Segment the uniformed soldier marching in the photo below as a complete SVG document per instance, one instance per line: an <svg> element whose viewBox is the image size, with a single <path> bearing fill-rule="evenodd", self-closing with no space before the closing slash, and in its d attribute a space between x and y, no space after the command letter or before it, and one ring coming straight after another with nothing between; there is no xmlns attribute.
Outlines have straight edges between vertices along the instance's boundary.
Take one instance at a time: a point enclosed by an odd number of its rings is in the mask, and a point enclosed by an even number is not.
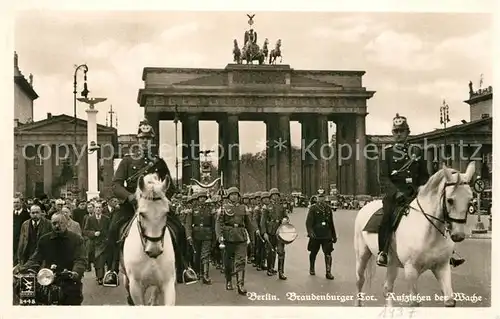
<svg viewBox="0 0 500 319"><path fill-rule="evenodd" d="M337 236L334 225L332 208L325 202L325 197L324 190L320 189L317 196L317 202L310 207L306 219L306 227L309 240L308 246L310 267L309 271L310 275L315 275L315 265L316 257L321 246L323 251L325 260L326 278L330 280L335 279L331 272L332 264L332 253L334 249L333 244L337 242Z"/></svg>
<svg viewBox="0 0 500 319"><path fill-rule="evenodd" d="M270 203L266 205L262 212L261 223L261 229L265 231L264 238L268 244L267 259L267 276L272 276L277 273L274 268L277 252L278 258L278 271L279 279L286 280L287 278L284 273L285 252L284 243L279 240L277 234L277 230L282 223L288 223L289 219L286 210L280 200L280 194L278 188L273 188L269 191L270 195Z"/></svg>
<svg viewBox="0 0 500 319"><path fill-rule="evenodd" d="M112 187L114 194L118 199L123 201L118 211L113 215L109 231L108 243L110 250L114 252L112 270L107 273L104 279L104 285L114 286L118 286L118 276L120 255L119 234L120 228L128 222L134 215L136 202L135 193L139 176L156 172L160 179L171 178L169 169L164 160L151 152L151 142L155 135L154 131L147 121L142 121L139 126L137 135L140 148L137 152L126 155L120 163L115 173L113 180ZM187 284L197 281L196 275L193 270L186 266L184 253L186 245L186 240L184 228L172 209L168 214L167 224L177 240L174 243L175 256L178 272L184 275L177 279L182 280ZM169 183L169 187L166 192L166 196L170 199L176 191L175 187L173 183ZM136 173L144 170L142 174Z"/></svg>
<svg viewBox="0 0 500 319"><path fill-rule="evenodd" d="M187 213L185 226L188 243L194 248L194 260L193 269L199 274L202 279L202 283L210 285L212 283L209 274L210 255L215 221L215 215L210 204L206 202L208 198L207 192L200 192L196 194L197 201L199 202L194 204L191 210Z"/></svg>
<svg viewBox="0 0 500 319"><path fill-rule="evenodd" d="M251 193L244 193L242 197L242 203L249 214L251 221L253 221L253 208L251 202L253 198L253 194ZM253 255L253 244L255 241L255 237L253 233L249 233L250 240L250 244L247 245L247 264L251 264L254 258ZM255 224L253 224L254 228L255 230Z"/></svg>
<svg viewBox="0 0 500 319"><path fill-rule="evenodd" d="M381 174L380 179L388 188L383 199L383 216L378 234L379 252L377 258L377 264L386 268L388 261L387 253L391 242L394 218L394 212L398 206L412 200L417 194L418 187L426 184L430 176L427 167L427 163L422 155L422 151L417 147L411 147L407 140L410 130L406 117L396 114L393 120L392 134L394 138L395 144L389 146L384 149L385 153L383 157L384 161L381 165ZM456 267L465 261L460 258L456 259L452 257L449 262Z"/></svg>
<svg viewBox="0 0 500 319"><path fill-rule="evenodd" d="M238 293L242 295L246 295L247 291L244 287L247 245L248 235L254 231L250 216L244 205L240 204L240 194L237 187L230 187L227 192L229 199L218 212L216 224L216 233L220 243L225 244L224 253L224 266L226 281L226 290L233 290L232 279L233 272L236 276Z"/></svg>
<svg viewBox="0 0 500 319"><path fill-rule="evenodd" d="M259 236L256 236L257 239L255 243L256 249L255 248L256 254L257 271L267 270L267 266L266 264L267 258L267 254L266 247L267 243L262 237L265 232L265 229L261 228L262 213L264 209L270 202L270 196L269 192L264 191L256 193L260 196L257 200L258 205L254 214L254 224L257 225L256 229L259 230Z"/></svg>

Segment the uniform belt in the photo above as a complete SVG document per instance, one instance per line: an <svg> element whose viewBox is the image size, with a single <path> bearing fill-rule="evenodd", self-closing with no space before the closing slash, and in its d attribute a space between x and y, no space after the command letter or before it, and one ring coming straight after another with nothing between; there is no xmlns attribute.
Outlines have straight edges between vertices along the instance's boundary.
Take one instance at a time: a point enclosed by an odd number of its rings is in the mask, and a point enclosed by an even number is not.
<svg viewBox="0 0 500 319"><path fill-rule="evenodd" d="M233 227L244 227L244 225L240 224L235 224L237 223L233 224L226 224L226 226Z"/></svg>
<svg viewBox="0 0 500 319"><path fill-rule="evenodd" d="M213 225L207 224L199 223L201 224L192 224L192 227L204 227L209 228Z"/></svg>
<svg viewBox="0 0 500 319"><path fill-rule="evenodd" d="M274 220L267 220L270 222L280 222L280 220L278 219Z"/></svg>

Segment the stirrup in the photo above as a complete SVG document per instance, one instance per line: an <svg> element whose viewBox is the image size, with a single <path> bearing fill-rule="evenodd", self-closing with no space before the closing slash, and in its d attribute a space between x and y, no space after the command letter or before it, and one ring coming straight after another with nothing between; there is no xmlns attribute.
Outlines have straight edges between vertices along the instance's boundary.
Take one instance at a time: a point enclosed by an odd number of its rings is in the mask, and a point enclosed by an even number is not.
<svg viewBox="0 0 500 319"><path fill-rule="evenodd" d="M118 287L119 285L119 278L117 273L113 271L109 270L110 271L107 271L103 278L103 286L106 287Z"/></svg>
<svg viewBox="0 0 500 319"><path fill-rule="evenodd" d="M190 285L198 282L198 277L196 273L192 268L189 267L183 271L182 276L183 280L186 285ZM185 279L190 279L189 281Z"/></svg>

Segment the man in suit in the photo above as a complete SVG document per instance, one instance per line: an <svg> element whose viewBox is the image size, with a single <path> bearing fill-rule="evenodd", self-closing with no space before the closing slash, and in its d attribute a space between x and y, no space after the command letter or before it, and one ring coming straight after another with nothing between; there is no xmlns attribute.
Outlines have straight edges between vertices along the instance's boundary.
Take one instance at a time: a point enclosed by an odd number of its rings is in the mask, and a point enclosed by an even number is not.
<svg viewBox="0 0 500 319"><path fill-rule="evenodd" d="M13 215L13 260L14 266L17 262L17 255L18 257L17 251L19 244L19 239L20 237L22 224L26 221L30 219L30 213L26 209L22 207L23 203L20 197L15 197L13 201L14 206Z"/></svg>
<svg viewBox="0 0 500 319"><path fill-rule="evenodd" d="M66 206L63 206L62 210L61 208L61 213L62 213L66 216L68 220L67 225L67 230L75 233L81 236L82 236L82 229L78 223L72 219L71 212L70 208Z"/></svg>
<svg viewBox="0 0 500 319"><path fill-rule="evenodd" d="M17 251L17 262L19 265L23 265L35 251L39 238L45 234L50 232L52 229L50 221L46 219L42 216L42 211L40 205L33 205L30 209L30 219L24 222L21 227L20 234L19 243Z"/></svg>
<svg viewBox="0 0 500 319"><path fill-rule="evenodd" d="M104 268L107 257L107 236L109 228L110 219L102 213L103 208L101 203L97 202L94 205L94 214L87 219L83 233L85 237L87 237L90 242L90 249L89 253L93 254L94 266L98 285L103 285Z"/></svg>
<svg viewBox="0 0 500 319"><path fill-rule="evenodd" d="M84 228L84 219L87 214L88 214L86 209L87 205L86 206L86 201L82 200L80 202L79 200L78 206L74 209L72 213L73 219L75 221L79 224L82 229Z"/></svg>

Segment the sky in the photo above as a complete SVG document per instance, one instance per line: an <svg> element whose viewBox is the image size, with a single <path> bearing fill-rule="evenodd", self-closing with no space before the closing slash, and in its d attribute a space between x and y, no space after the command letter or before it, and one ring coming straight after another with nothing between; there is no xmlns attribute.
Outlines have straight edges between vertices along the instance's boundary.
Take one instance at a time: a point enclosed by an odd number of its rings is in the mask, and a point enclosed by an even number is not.
<svg viewBox="0 0 500 319"><path fill-rule="evenodd" d="M258 34L260 47L264 38L269 38L272 47L278 38L282 40L283 64L289 64L293 69L364 70L363 86L377 93L368 101L367 134L390 134L392 119L397 112L407 117L413 135L440 127L439 108L445 99L450 108L450 125L459 124L462 119L469 120L469 107L463 101L468 98L468 82L473 81L475 89L479 87L479 76L483 73L483 87L492 85L492 16L484 13L302 13L258 12L254 18L254 28ZM91 97L107 97L107 101L99 105L98 123L104 124L111 104L116 114L119 134L136 133L139 122L144 117L144 109L137 104L138 90L145 86L141 78L144 67L168 67L223 68L232 61L232 43L235 38L241 43L248 26L246 12L170 12L166 11L108 12L78 11L72 12L38 11L19 12L15 21L15 49L19 56L19 66L25 76L34 74L34 87L40 97L35 101L34 121L45 118L47 113L73 115L73 75L75 66L86 62L89 67L88 84ZM261 142L265 137L265 124L258 122L240 122L240 135L241 153L260 151ZM213 122L200 122L201 147L209 148L217 143L217 124ZM162 122L160 130L161 143L173 143L175 131L172 122ZM300 123L291 122L292 145L300 145ZM78 117L86 118L85 105L78 104ZM79 92L82 88L83 75L79 74Z"/></svg>

